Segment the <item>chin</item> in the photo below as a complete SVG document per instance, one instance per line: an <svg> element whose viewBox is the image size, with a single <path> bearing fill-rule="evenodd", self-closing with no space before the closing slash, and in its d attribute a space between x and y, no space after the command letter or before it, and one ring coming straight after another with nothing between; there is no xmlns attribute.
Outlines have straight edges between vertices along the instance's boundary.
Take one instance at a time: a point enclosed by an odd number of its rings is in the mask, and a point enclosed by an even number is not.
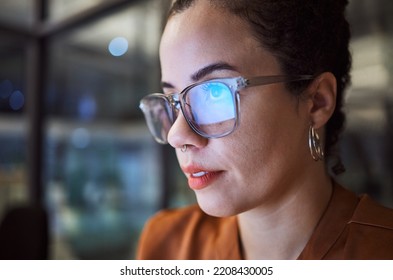
<svg viewBox="0 0 393 280"><path fill-rule="evenodd" d="M221 201L217 201L217 199L202 197L201 197L197 195L197 200L198 204L202 211L206 213L208 215L216 217L227 217L236 215L241 213L242 211L233 207L233 203Z"/></svg>

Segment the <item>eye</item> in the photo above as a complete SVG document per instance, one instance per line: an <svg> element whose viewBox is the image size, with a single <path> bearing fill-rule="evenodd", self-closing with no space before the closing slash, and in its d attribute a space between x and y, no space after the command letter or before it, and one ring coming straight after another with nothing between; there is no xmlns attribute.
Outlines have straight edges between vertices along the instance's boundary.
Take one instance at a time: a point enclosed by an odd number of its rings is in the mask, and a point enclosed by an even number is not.
<svg viewBox="0 0 393 280"><path fill-rule="evenodd" d="M230 91L228 87L225 84L221 83L206 83L203 88L206 94L206 100L218 101L219 100L224 98L228 98L228 95L230 95Z"/></svg>

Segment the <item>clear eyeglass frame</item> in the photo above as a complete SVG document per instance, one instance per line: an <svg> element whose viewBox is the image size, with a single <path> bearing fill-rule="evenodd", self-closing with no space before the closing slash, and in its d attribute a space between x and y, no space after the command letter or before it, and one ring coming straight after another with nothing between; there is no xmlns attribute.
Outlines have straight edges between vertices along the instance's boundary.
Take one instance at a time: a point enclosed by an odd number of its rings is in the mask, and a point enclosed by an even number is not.
<svg viewBox="0 0 393 280"><path fill-rule="evenodd" d="M155 93L145 96L140 102L140 108L144 114L147 125L151 133L156 141L161 144L168 144L167 136L180 111L181 111L190 128L196 133L202 137L211 139L224 137L234 132L239 123L240 109L240 90L249 87L261 86L278 83L286 83L310 80L314 79L314 75L295 75L291 76L283 75L277 75L273 76L261 76L249 78L241 77L212 79L191 84L185 88L179 93L164 94L160 93ZM194 89L214 83L225 87L230 91L233 102L232 103L233 108L227 108L233 111L233 120L221 130L205 132L197 123L192 115L192 109L187 102L187 95ZM213 112L202 112L205 114Z"/></svg>

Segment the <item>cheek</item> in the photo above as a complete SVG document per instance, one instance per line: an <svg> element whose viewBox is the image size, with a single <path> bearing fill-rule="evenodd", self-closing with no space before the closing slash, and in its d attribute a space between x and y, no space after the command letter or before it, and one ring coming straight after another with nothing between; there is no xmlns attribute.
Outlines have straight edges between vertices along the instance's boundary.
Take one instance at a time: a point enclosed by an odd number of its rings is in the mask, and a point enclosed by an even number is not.
<svg viewBox="0 0 393 280"><path fill-rule="evenodd" d="M240 123L235 135L239 140L238 142L242 148L244 154L259 155L265 153L267 149L271 147L279 136L280 132L279 129L281 120L278 111L279 109L274 105L261 104L261 102L243 102L240 114ZM258 100L259 98L254 98Z"/></svg>
<svg viewBox="0 0 393 280"><path fill-rule="evenodd" d="M290 97L285 96L286 93L280 95L274 92L255 92L260 96L249 96L250 98L245 99L242 105L240 115L241 113L240 125L233 135L232 144L230 150L238 155L233 154L232 157L238 157L239 167L246 166L249 173L252 174L256 172L260 173L262 168L269 172L273 170L278 166L284 167L288 160L295 159L299 156L299 151L306 146L307 141L305 129L305 125L306 121L298 109L296 102Z"/></svg>

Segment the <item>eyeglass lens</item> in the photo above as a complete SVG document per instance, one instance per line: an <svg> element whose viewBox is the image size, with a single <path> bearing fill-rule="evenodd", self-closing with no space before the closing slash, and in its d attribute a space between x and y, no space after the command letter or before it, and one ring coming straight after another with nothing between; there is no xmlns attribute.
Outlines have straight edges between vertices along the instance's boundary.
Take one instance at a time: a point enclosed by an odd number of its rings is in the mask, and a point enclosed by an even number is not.
<svg viewBox="0 0 393 280"><path fill-rule="evenodd" d="M233 130L236 120L235 96L227 85L221 82L210 82L208 83L200 84L190 89L184 96L183 110L186 117L191 125L202 135L208 137L219 137Z"/></svg>
<svg viewBox="0 0 393 280"><path fill-rule="evenodd" d="M181 101L183 113L190 127L197 133L205 137L220 137L232 132L236 125L236 118L237 114L236 105L236 97L227 84L221 82L208 82L196 85L188 89L182 94ZM150 130L153 135L159 143L167 143L167 135L174 121L174 113L168 100L164 95L160 96L156 95L146 99L143 102L143 111Z"/></svg>
<svg viewBox="0 0 393 280"><path fill-rule="evenodd" d="M156 141L163 144L167 144L167 136L170 129L173 123L174 117L172 109L170 104L168 100L163 96L148 96L142 101L141 108L144 113L147 125L151 133L154 137Z"/></svg>

